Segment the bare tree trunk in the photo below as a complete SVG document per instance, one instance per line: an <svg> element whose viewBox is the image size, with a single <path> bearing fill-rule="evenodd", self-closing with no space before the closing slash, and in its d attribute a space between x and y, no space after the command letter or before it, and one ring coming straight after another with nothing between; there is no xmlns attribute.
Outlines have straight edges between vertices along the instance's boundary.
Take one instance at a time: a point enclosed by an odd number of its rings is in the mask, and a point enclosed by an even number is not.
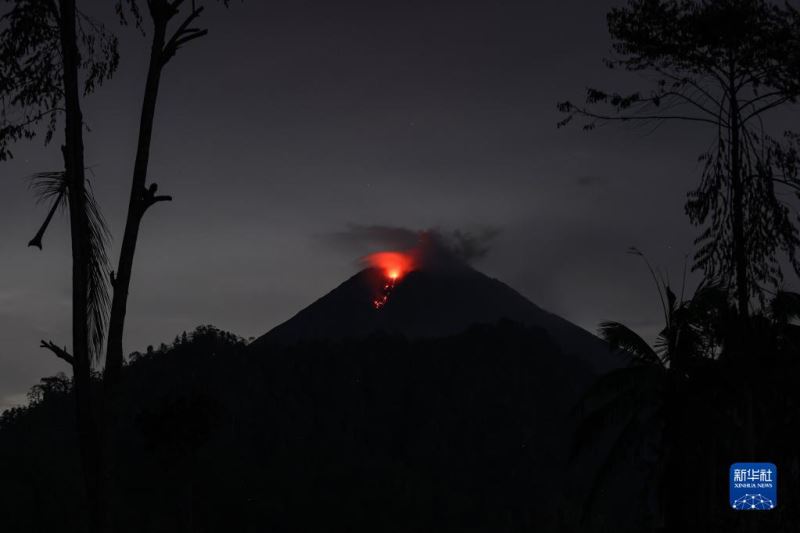
<svg viewBox="0 0 800 533"><path fill-rule="evenodd" d="M113 295L109 326L108 345L104 378L107 386L112 385L118 380L123 361L123 341L126 311L134 258L142 217L153 198L154 190L146 188L146 182L155 111L162 69L162 54L166 37L166 22L162 23L154 19L154 31L148 72L140 121L139 135L126 223L118 267L113 286Z"/></svg>
<svg viewBox="0 0 800 533"><path fill-rule="evenodd" d="M147 186L147 176L157 100L163 68L179 47L197 38L204 36L207 32L190 26L203 10L192 2L191 12L171 37L167 40L167 29L171 20L179 13L181 2L172 2L165 0L149 0L147 5L153 22L153 33L149 63L140 118L139 132L129 200L129 204L117 271L112 281L113 291L110 314L104 375L103 446L108 467L108 489L113 492L115 460L114 436L116 432L116 421L117 385L120 379L124 357L123 344L126 313L134 259L142 218L149 207L158 202L172 200L169 196L157 195L157 186L154 182Z"/></svg>
<svg viewBox="0 0 800 533"><path fill-rule="evenodd" d="M161 74L161 53L165 40L166 24L155 24L149 68L146 83L140 122L139 135L126 223L117 273L113 281L113 293L111 307L103 385L104 404L103 409L103 417L105 433L103 441L103 450L107 459L107 487L112 503L116 492L116 450L114 440L116 432L116 423L117 385L119 381L123 362L123 342L126 311L134 257L142 217L153 197L154 189L150 193L145 187L156 102Z"/></svg>
<svg viewBox="0 0 800 533"><path fill-rule="evenodd" d="M744 186L741 175L740 144L738 118L735 113L732 119L732 141L731 154L733 166L731 174L733 210L732 227L734 246L734 255L736 274L736 292L737 306L741 317L746 320L749 315L749 290L747 276L747 258L744 222Z"/></svg>
<svg viewBox="0 0 800 533"><path fill-rule="evenodd" d="M739 313L744 321L749 316L749 291L747 275L747 259L744 211L744 184L742 178L742 166L740 124L736 83L735 63L732 58L730 62L729 85L729 107L731 139L730 154L730 173L732 193L732 226L736 283L736 296Z"/></svg>
<svg viewBox="0 0 800 533"><path fill-rule="evenodd" d="M738 94L736 88L736 63L733 54L729 58L728 90L729 94L729 119L731 135L730 142L730 169L732 200L732 221L733 247L736 281L736 296L738 312L738 344L735 348L736 366L738 373L746 372L748 358L752 357L752 340L749 316L750 293L747 274L748 259L746 246L745 209L744 200L745 186L743 182L741 143L741 124L739 112ZM754 460L756 445L755 441L754 398L751 384L746 382L744 386L744 440L744 452L748 460ZM749 519L744 523L744 530L748 533L754 533L759 529L756 521Z"/></svg>
<svg viewBox="0 0 800 533"><path fill-rule="evenodd" d="M72 323L74 392L76 403L76 416L80 453L89 508L90 532L101 532L105 529L106 513L104 499L100 434L92 400L91 356L89 342L89 318L88 307L90 236L85 192L84 151L82 132L83 126L78 79L79 59L76 32L76 13L75 0L60 0L61 40L65 105L65 145L63 150L66 174L69 185L69 204L73 265L72 273L73 309Z"/></svg>

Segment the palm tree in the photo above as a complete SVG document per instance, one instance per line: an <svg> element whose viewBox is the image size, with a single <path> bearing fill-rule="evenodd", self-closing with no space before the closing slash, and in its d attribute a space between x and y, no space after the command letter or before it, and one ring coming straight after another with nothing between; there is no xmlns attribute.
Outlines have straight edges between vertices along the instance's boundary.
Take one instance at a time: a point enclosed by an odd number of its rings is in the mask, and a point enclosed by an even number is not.
<svg viewBox="0 0 800 533"><path fill-rule="evenodd" d="M610 348L628 356L629 364L602 377L587 391L579 406L582 417L573 448L573 458L602 438L611 439L608 450L589 488L583 521L588 519L617 468L629 463L634 454L649 464L648 486L655 488L655 494L645 494L645 500L655 499L660 510L660 525L667 531L683 531L688 514L683 471L686 465L687 434L694 439L707 432L707 420L725 421L725 417L717 416L724 411L707 393L720 352L714 331L721 317L733 309L726 293L716 284L703 282L690 299L676 296L667 281L656 273L645 259L658 291L665 323L653 346L627 326L618 322L602 322L598 332L609 344ZM634 249L631 253L644 257L639 251Z"/></svg>

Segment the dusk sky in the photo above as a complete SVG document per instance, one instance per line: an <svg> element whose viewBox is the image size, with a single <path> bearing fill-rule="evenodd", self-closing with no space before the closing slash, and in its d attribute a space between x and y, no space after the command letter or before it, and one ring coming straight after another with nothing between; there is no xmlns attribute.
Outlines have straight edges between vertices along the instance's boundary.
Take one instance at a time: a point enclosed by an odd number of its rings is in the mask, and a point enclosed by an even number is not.
<svg viewBox="0 0 800 533"><path fill-rule="evenodd" d="M497 232L487 256L475 262L476 268L511 285L535 303L594 332L599 320L617 319L652 337L660 320L659 300L644 264L625 250L637 245L677 283L697 232L682 213L686 194L699 181L698 157L714 134L694 125L666 125L656 131L617 124L586 133L576 124L558 130L558 100L580 100L587 85L614 88L632 87L637 78L603 68L602 58L611 54L604 16L615 1L510 2L476 1L331 2L327 0L260 2L256 0L208 9L201 20L210 35L183 48L165 71L157 113L150 176L175 202L155 206L145 218L137 252L127 323L126 353L168 341L200 324L212 324L245 337L261 335L342 282L359 268L358 258L380 248L382 243L340 238L343 231L357 234L363 226L391 226L420 230ZM61 215L45 238L44 251L25 247L46 215L46 206L36 206L25 176L62 167L57 141L45 148L40 140L15 145L15 159L0 167L0 408L20 403L39 378L69 368L38 346L40 338L70 344L70 259L66 218ZM104 18L121 37L122 62L116 78L84 100L88 172L116 240L111 255L115 264L127 205L149 40L115 24L111 1L94 0L88 10Z"/></svg>

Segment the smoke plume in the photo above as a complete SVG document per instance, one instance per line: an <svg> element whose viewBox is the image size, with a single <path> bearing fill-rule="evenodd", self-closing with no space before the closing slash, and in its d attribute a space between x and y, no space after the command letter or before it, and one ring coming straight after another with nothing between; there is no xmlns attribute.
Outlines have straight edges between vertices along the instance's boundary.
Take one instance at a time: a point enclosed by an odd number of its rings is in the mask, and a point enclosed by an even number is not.
<svg viewBox="0 0 800 533"><path fill-rule="evenodd" d="M490 252L492 242L499 233L499 229L487 227L472 231L460 230L445 231L437 228L422 230L393 226L371 225L351 225L345 230L324 236L327 242L337 248L361 257L361 263L368 266L375 266L374 259L379 253L398 252L407 255L413 268L444 268L467 264L484 257Z"/></svg>

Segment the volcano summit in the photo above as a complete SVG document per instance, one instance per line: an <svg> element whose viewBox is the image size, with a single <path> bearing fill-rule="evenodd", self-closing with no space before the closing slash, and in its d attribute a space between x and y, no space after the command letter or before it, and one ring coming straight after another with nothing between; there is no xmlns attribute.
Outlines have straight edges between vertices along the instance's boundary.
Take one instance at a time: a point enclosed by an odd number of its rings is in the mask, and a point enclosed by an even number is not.
<svg viewBox="0 0 800 533"><path fill-rule="evenodd" d="M560 317L542 309L505 284L478 271L464 263L440 254L435 261L422 260L409 251L410 259L404 263L406 270L393 268L374 262L287 321L279 325L255 341L252 346L257 349L271 345L288 345L304 341L360 339L376 334L402 335L410 339L439 338L459 334L475 324L493 324L505 319L543 329L564 354L578 357L596 371L602 372L618 365L605 343L590 333ZM403 253L391 252L370 256L384 258L401 257Z"/></svg>

